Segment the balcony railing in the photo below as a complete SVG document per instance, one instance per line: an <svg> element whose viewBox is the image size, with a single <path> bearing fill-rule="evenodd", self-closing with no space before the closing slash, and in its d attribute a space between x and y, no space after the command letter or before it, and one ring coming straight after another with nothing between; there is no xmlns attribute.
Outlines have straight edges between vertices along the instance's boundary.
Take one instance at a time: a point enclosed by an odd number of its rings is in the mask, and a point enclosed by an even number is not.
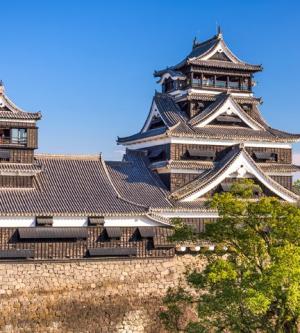
<svg viewBox="0 0 300 333"><path fill-rule="evenodd" d="M214 81L212 80L203 80L203 86L214 87Z"/></svg>
<svg viewBox="0 0 300 333"><path fill-rule="evenodd" d="M192 82L192 86L197 87L201 87L202 86L201 79L193 79Z"/></svg>
<svg viewBox="0 0 300 333"><path fill-rule="evenodd" d="M1 137L0 135L0 144L4 144L5 146L5 144L10 145L10 144L25 145L27 144L27 138L21 138L5 137Z"/></svg>
<svg viewBox="0 0 300 333"><path fill-rule="evenodd" d="M247 91L251 91L248 84L239 83L239 82L219 80L213 81L215 80L210 79L206 79L200 80L202 79L193 78L191 82L192 83L192 87L200 87L198 88L205 87L218 88L238 90Z"/></svg>
<svg viewBox="0 0 300 333"><path fill-rule="evenodd" d="M222 88L226 88L227 86L227 82L225 81L218 81L218 79L215 83L215 87Z"/></svg>
<svg viewBox="0 0 300 333"><path fill-rule="evenodd" d="M228 84L228 88L233 89L239 89L239 82L233 82L229 81Z"/></svg>
<svg viewBox="0 0 300 333"><path fill-rule="evenodd" d="M241 84L240 89L241 90L245 91L249 91L250 90L248 86L248 84Z"/></svg>

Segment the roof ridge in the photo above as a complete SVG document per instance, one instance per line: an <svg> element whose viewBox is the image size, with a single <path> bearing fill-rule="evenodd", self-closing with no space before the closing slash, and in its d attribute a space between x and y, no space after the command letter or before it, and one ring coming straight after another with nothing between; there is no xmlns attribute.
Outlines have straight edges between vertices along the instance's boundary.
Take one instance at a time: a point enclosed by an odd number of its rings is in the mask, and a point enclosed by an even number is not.
<svg viewBox="0 0 300 333"><path fill-rule="evenodd" d="M262 169L260 165L257 165L252 158L248 152L244 149L244 152L249 159L252 164L253 164L254 168L256 168L263 174L265 178L275 185L275 187L279 188L279 189L288 194L292 196L294 196L294 198L299 198L299 196L295 193L286 188L280 184L272 178L266 174L265 173Z"/></svg>
<svg viewBox="0 0 300 333"><path fill-rule="evenodd" d="M243 144L233 146L231 156L227 156L231 153L229 152L216 166L217 170L215 169L210 170L207 172L205 172L195 179L171 194L175 200L180 200L189 196L196 192L201 188L205 187L211 180L217 177L228 168L229 165L239 157L241 153L244 153L247 160L250 165L259 172L261 176L265 179L265 181L270 183L272 189L272 187L289 196L296 200L300 197L293 192L284 187L269 176L262 170L261 166L257 165L250 155L246 150ZM193 187L190 186L195 183L197 184ZM276 193L273 188L272 192ZM196 183L199 182L200 180L200 184Z"/></svg>
<svg viewBox="0 0 300 333"><path fill-rule="evenodd" d="M251 122L252 122L257 126L263 130L266 130L265 127L252 117L244 110L243 109L230 93L226 92L219 94L215 101L200 113L190 119L189 123L193 126L197 125L207 118L208 117L212 115L229 100L233 103L234 106L238 109L241 114ZM206 124L212 126L214 125ZM240 127L242 126L238 126L236 127Z"/></svg>
<svg viewBox="0 0 300 333"><path fill-rule="evenodd" d="M179 200L187 196L192 194L195 190L196 189L193 189L184 194L185 187L186 188L188 188L191 184L204 178L214 171L216 171L215 177L226 168L227 168L230 163L241 154L242 151L246 151L243 145L238 144L232 146L232 150L229 151L224 157L224 158L219 161L215 163L215 168L207 170L202 173L196 178L190 182L171 193L171 198L174 198L175 200ZM221 166L218 171L214 170L219 167L221 164ZM180 195L180 192L184 193Z"/></svg>
<svg viewBox="0 0 300 333"><path fill-rule="evenodd" d="M268 126L268 130L275 131L281 133L286 134L291 136L300 137L300 133L292 133L277 129L273 128L270 126ZM276 136L276 134L271 132L270 132L271 134Z"/></svg>
<svg viewBox="0 0 300 333"><path fill-rule="evenodd" d="M172 207L173 205L170 201L167 194L168 194L168 192L167 190L163 190L160 185L164 185L163 184L162 180L161 182L159 177L158 179L154 174L149 168L144 159L145 158L141 158L142 162L144 165L146 169L150 176L158 186L158 190L164 195L165 195L166 199Z"/></svg>
<svg viewBox="0 0 300 333"><path fill-rule="evenodd" d="M218 95L217 94L216 100L200 113L191 118L188 122L191 126L194 126L198 124L201 120L201 119L206 117L211 113L217 108L223 105L228 99L230 95L224 92ZM199 119L200 117L200 121Z"/></svg>
<svg viewBox="0 0 300 333"><path fill-rule="evenodd" d="M106 175L109 181L115 192L116 192L117 198L127 203L134 205L138 207L141 207L148 210L146 211L149 211L149 207L133 202L127 199L123 198L117 189L112 180L106 165L105 161L102 159L101 158L101 163L105 172Z"/></svg>
<svg viewBox="0 0 300 333"><path fill-rule="evenodd" d="M102 159L101 154L89 154L91 155L85 154L57 154L39 153L35 153L34 156L35 157L38 159L55 159L60 160L58 159L69 160L85 160L98 161Z"/></svg>
<svg viewBox="0 0 300 333"><path fill-rule="evenodd" d="M214 40L219 40L218 37L218 35L214 35L214 36L205 41L201 42L195 41L194 46L193 44L193 49L197 48L198 47L202 46L213 41Z"/></svg>
<svg viewBox="0 0 300 333"><path fill-rule="evenodd" d="M169 225L170 227L170 219L168 218L163 217L158 214L152 212L145 215L149 218L150 218L150 219L163 224L165 225Z"/></svg>
<svg viewBox="0 0 300 333"><path fill-rule="evenodd" d="M133 162L124 160L119 160L121 161L106 161L104 162L110 165L116 165L125 164L129 164L129 165L133 164Z"/></svg>

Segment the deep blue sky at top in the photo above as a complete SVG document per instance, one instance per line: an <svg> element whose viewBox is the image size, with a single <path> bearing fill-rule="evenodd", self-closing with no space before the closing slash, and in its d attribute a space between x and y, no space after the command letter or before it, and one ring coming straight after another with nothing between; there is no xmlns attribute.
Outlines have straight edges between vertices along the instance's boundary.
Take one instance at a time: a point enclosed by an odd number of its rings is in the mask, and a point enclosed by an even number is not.
<svg viewBox="0 0 300 333"><path fill-rule="evenodd" d="M258 85L255 89L256 94L263 97L264 103L260 110L272 126L293 132L300 132L299 112L300 76L300 42L300 1L269 1L265 0L231 1L153 0L149 1L51 0L13 0L7 1L1 0L1 32L0 77L4 82L8 96L18 105L28 111L42 111L43 117L40 123L39 144L41 152L62 153L97 153L102 151L106 159L119 159L121 155L115 144L116 135L123 136L135 133L141 128L149 109L154 90L159 88L152 75L153 71L177 63L190 51L194 35L201 41L209 38L216 33L216 22L221 25L226 42L238 57L250 63L263 64L264 72L257 75ZM300 152L300 144L295 148Z"/></svg>

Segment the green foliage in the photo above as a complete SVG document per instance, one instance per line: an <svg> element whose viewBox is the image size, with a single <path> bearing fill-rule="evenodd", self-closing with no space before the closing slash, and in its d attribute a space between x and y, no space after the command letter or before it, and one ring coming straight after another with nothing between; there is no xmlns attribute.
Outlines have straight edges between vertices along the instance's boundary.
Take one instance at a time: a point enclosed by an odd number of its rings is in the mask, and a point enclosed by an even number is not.
<svg viewBox="0 0 300 333"><path fill-rule="evenodd" d="M230 188L230 192L234 195L241 198L245 198L244 199L253 197L255 193L257 193L261 194L262 192L261 188L257 185L256 185L252 179L240 179L232 184Z"/></svg>
<svg viewBox="0 0 300 333"><path fill-rule="evenodd" d="M194 238L196 237L194 229L190 226L187 225L183 223L181 219L173 219L172 222L174 232L172 236L170 236L170 241L177 242L177 243L183 241L196 239Z"/></svg>
<svg viewBox="0 0 300 333"><path fill-rule="evenodd" d="M300 194L300 179L296 180L293 184L293 190L298 194Z"/></svg>
<svg viewBox="0 0 300 333"><path fill-rule="evenodd" d="M262 197L256 201L244 199L252 196L251 189L255 185L247 182L245 187L242 183L233 186L232 192L214 195L211 205L218 210L220 218L214 223L208 224L205 233L198 236L215 244L226 245L230 250L225 254L217 251L208 258L208 264L203 272L192 271L187 278L188 283L197 291L196 301L198 305L198 322L190 323L186 328L186 332L192 333L201 332L296 332L300 317L300 209L294 205L281 202L275 198L269 197ZM185 231L183 239L186 235L190 239L191 235ZM241 188L245 188L245 194L241 193Z"/></svg>

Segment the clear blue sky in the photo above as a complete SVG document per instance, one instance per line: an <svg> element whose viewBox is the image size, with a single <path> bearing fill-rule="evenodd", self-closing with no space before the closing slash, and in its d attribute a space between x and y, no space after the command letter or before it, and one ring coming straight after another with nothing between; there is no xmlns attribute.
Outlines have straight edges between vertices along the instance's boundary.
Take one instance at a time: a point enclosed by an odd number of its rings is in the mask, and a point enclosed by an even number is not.
<svg viewBox="0 0 300 333"><path fill-rule="evenodd" d="M8 96L18 105L28 111L42 111L43 117L40 123L40 152L63 153L94 153L103 152L106 159L117 159L121 157L115 142L117 135L124 136L137 132L141 127L148 112L155 88L159 89L152 75L153 71L178 62L190 51L194 35L201 41L210 37L216 32L216 22L221 25L226 42L238 57L251 63L263 64L265 71L257 76L258 85L255 89L256 94L263 97L264 103L261 109L264 116L273 127L293 132L300 132L299 120L300 60L300 1L266 1L262 0L234 1L208 1L172 0L126 1L26 0L1 0L1 32L0 77L4 82ZM300 153L300 144L295 149Z"/></svg>

